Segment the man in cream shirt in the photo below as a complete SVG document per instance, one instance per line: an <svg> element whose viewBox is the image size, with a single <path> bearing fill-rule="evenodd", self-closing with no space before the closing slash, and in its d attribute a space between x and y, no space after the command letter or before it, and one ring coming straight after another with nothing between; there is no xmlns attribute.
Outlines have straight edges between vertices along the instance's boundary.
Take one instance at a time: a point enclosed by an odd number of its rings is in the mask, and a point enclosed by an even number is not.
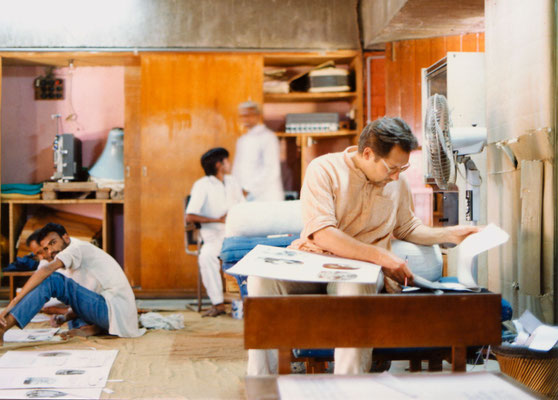
<svg viewBox="0 0 558 400"><path fill-rule="evenodd" d="M17 324L22 330L33 317L52 296L72 307L70 314L65 316L65 320L80 319L88 323L80 328L69 330L68 336L77 335L87 336L102 332L123 337L140 337L145 331L139 329L134 294L122 269L112 257L94 245L75 238L70 239L64 228L57 224L48 224L39 232L38 241L45 254L45 259L53 259L48 265L36 271L30 278L19 293L0 314L0 343L2 343L4 331ZM82 286L75 281L55 272L63 267L70 278L75 274L80 274L80 280L86 280L91 290Z"/></svg>
<svg viewBox="0 0 558 400"><path fill-rule="evenodd" d="M446 242L458 244L470 234L480 229L473 226L454 226L442 228L434 228L424 225L414 214L409 184L400 174L409 168L410 153L419 146L408 125L402 119L385 117L368 124L360 135L358 146L353 146L340 153L331 153L314 159L308 166L301 192L302 213L304 226L299 239L293 242L290 247L306 251L331 254L346 258L370 262L381 266L385 279L385 286L388 291L398 291L400 284L413 284L413 276L406 262L391 252L390 241L392 237L423 245L430 245ZM270 296L294 293L349 295L368 295L374 293L373 285L345 282L332 282L328 284L276 280L252 276L248 278L248 296ZM372 349L350 348L337 348L334 353L336 374L361 374L370 371ZM248 375L276 374L276 351L249 350Z"/></svg>
<svg viewBox="0 0 558 400"><path fill-rule="evenodd" d="M232 174L247 193L247 201L283 201L284 197L281 174L279 142L275 134L262 123L262 115L257 103L249 101L240 104L238 110L240 123L247 132L237 140L236 151Z"/></svg>

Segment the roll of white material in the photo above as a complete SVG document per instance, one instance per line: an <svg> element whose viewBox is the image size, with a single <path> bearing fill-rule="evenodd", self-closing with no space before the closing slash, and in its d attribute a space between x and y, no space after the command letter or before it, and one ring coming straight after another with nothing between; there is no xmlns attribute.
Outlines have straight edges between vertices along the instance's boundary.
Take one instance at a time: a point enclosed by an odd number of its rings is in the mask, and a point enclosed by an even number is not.
<svg viewBox="0 0 558 400"><path fill-rule="evenodd" d="M300 200L292 201L264 202L244 202L236 205L231 208L227 215L225 227L225 237L242 236L248 237L274 235L281 234L299 234L303 228L301 208Z"/></svg>

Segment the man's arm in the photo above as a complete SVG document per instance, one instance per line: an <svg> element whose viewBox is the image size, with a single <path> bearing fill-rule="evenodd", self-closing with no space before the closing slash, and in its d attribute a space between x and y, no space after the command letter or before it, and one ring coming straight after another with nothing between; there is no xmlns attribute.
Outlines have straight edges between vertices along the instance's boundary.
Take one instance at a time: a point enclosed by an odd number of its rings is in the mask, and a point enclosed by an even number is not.
<svg viewBox="0 0 558 400"><path fill-rule="evenodd" d="M6 322L4 318L24 297L36 287L42 283L45 279L58 269L64 267L64 264L59 259L55 259L44 267L36 271L29 279L25 284L22 289L17 295L0 314L0 326L6 327Z"/></svg>
<svg viewBox="0 0 558 400"><path fill-rule="evenodd" d="M396 256L389 251L380 247L361 242L333 226L329 226L318 231L312 235L315 244L321 248L333 254L341 257L365 261L374 263L383 267L384 274L402 284L407 280L408 284L412 284L413 280L413 276L405 261Z"/></svg>
<svg viewBox="0 0 558 400"><path fill-rule="evenodd" d="M481 231L482 227L475 226L461 225L439 228L430 227L425 225L418 225L415 229L406 236L404 240L417 244L424 245L431 245L443 243L449 243L460 244L468 235Z"/></svg>
<svg viewBox="0 0 558 400"><path fill-rule="evenodd" d="M186 222L189 223L225 223L226 215L227 214L225 214L219 218L211 218L195 214L186 214Z"/></svg>

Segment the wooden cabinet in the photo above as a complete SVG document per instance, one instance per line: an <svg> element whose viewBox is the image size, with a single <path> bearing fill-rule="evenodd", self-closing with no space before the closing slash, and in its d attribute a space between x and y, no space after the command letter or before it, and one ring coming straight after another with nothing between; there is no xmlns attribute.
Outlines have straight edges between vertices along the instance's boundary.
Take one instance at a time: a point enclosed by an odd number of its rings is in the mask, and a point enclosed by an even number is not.
<svg viewBox="0 0 558 400"><path fill-rule="evenodd" d="M142 55L140 76L141 98L139 106L139 137L134 138L137 153L130 167L130 174L140 179L126 189L126 207L134 210L135 215L126 214L126 248L137 255L135 264L126 264L128 274L138 280L133 283L147 293L193 293L197 277L197 261L195 257L184 255L184 199L189 193L194 182L204 175L200 163L201 154L213 147L226 147L234 158L235 144L240 132L237 122L237 107L239 103L248 99L261 101L262 73L263 64L261 55L210 53L206 54L164 54ZM131 242L128 233L131 229L135 235Z"/></svg>
<svg viewBox="0 0 558 400"><path fill-rule="evenodd" d="M124 215L124 269L137 294L145 296L190 296L195 293L197 276L197 258L184 253L184 200L196 180L204 175L199 159L211 147L226 147L234 158L236 140L242 134L236 118L238 104L249 99L263 104L266 124L271 113L279 113L283 126L272 126L290 153L285 158L285 166L294 178L294 184L285 188L298 191L305 166L316 156L331 151L339 151L352 144L362 128L362 97L361 58L356 50L318 53L143 53L139 55L130 53L9 53L8 58L39 65L68 66L70 61L77 66L124 66L125 118L124 131L125 182ZM264 67L310 68L328 60L350 69L354 75L354 91L343 93L312 94L308 93L263 94ZM355 123L353 128L336 132L308 134L288 134L284 132L284 115L288 112L307 112L301 109L313 111L335 110L344 115L350 112ZM23 206L14 203L9 206L15 215ZM106 212L110 214L111 204L102 204Z"/></svg>
<svg viewBox="0 0 558 400"><path fill-rule="evenodd" d="M333 52L295 53L277 53L264 55L264 66L267 70L280 69L295 71L299 74L307 71L327 61L333 61L336 67L348 69L352 78L352 87L350 92L311 93L307 92L273 93L264 93L264 120L266 124L276 131L281 141L283 167L282 171L285 190L296 191L300 190L306 167L311 160L320 155L330 152L341 151L350 145L354 144L363 127L362 76L362 63L360 53L356 51L337 51ZM345 127L333 132L291 133L285 133L285 113L305 113L307 112L335 112L340 115L340 119Z"/></svg>

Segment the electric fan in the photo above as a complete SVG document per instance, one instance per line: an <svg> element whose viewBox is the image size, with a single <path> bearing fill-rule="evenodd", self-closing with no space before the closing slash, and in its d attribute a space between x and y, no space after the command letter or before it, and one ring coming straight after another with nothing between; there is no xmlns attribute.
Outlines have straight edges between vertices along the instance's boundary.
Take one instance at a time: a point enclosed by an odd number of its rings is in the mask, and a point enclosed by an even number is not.
<svg viewBox="0 0 558 400"><path fill-rule="evenodd" d="M440 94L435 94L428 99L428 103L426 111L425 126L426 148L432 170L432 174L438 187L443 190L448 190L455 181L456 176L455 171L455 164L449 130L450 126L449 112L446 98Z"/></svg>
<svg viewBox="0 0 558 400"><path fill-rule="evenodd" d="M479 222L479 203L481 178L480 173L470 155L482 152L486 141L486 128L473 126L465 127L452 127L447 100L443 95L435 94L428 98L425 122L425 144L432 175L436 183L441 190L450 190L456 181L457 163L464 164L466 174L465 175L466 189L465 193L466 205L465 217L467 221Z"/></svg>

